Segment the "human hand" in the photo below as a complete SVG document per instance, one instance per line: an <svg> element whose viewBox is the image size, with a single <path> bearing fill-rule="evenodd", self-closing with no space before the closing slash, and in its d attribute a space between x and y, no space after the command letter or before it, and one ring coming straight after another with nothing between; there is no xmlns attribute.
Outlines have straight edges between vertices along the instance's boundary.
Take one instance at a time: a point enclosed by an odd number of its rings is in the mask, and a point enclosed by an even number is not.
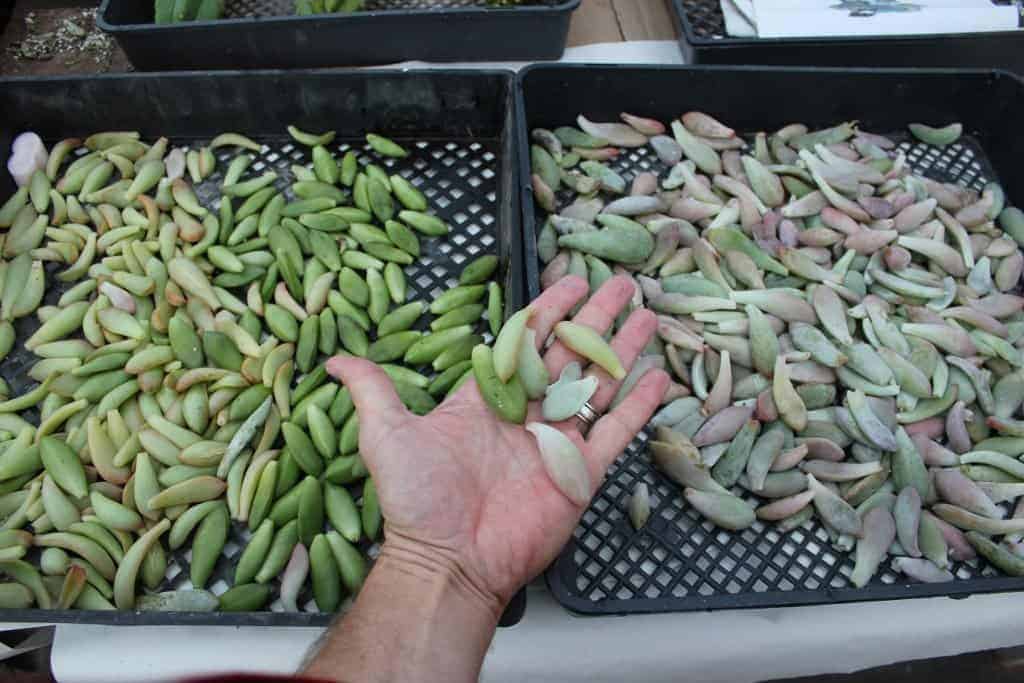
<svg viewBox="0 0 1024 683"><path fill-rule="evenodd" d="M348 386L360 418L360 452L375 482L386 525L385 553L394 548L420 562L438 562L455 572L498 613L516 591L551 562L569 538L585 507L572 502L548 477L533 435L521 425L501 421L489 410L472 380L465 383L459 390L426 416L415 416L403 406L386 374L378 366L359 358L335 356L327 362L327 371ZM668 376L658 369L647 373L623 402L593 425L586 437L580 433L576 418L556 425L576 443L588 465L595 491L610 464L648 421L668 386ZM577 277L565 277L529 305L535 310L530 322L540 345L588 292L587 282ZM573 320L605 333L629 301L635 285L625 276L610 279L580 310ZM611 343L627 371L655 332L657 318L646 309L633 312ZM590 402L599 415L607 409L621 384L595 365L585 371L599 378L599 387ZM570 361L586 361L557 341L543 355L553 381ZM527 422L543 421L539 401L529 405Z"/></svg>

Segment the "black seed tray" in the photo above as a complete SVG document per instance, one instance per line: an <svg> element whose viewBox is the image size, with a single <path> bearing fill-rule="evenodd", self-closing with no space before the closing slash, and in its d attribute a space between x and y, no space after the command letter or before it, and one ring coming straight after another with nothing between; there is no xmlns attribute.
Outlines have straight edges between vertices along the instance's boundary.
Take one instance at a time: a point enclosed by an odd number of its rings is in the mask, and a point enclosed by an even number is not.
<svg viewBox="0 0 1024 683"><path fill-rule="evenodd" d="M719 0L671 0L677 21L681 50L689 64L805 65L860 67L929 67L1002 68L1024 74L1024 29L984 33L966 33L864 37L782 38L731 37L727 34ZM1012 4L1012 0L997 0L997 4Z"/></svg>
<svg viewBox="0 0 1024 683"><path fill-rule="evenodd" d="M364 12L294 16L294 0L226 0L225 18L215 21L187 22L170 25L155 25L153 0L103 0L97 18L97 26L114 36L137 70L291 68L355 66L417 60L436 62L469 61L535 61L560 59L565 47L571 15L581 0L532 0L520 7L491 7L486 0L368 0Z"/></svg>
<svg viewBox="0 0 1024 683"><path fill-rule="evenodd" d="M167 135L172 146L200 146L222 131L244 132L264 145L245 177L271 169L278 171L278 187L290 195L291 165L310 163L309 149L294 142L284 131L289 122L311 131L336 130L338 135L330 146L338 159L348 149L356 149L362 161L375 163L408 179L427 196L431 208L453 228L446 238L422 238L422 256L405 269L410 299L431 300L456 283L463 264L484 253L497 253L500 263L496 280L504 286L508 312L524 305L522 247L519 230L512 121L512 73L497 71L337 71L273 71L211 74L122 75L78 78L0 79L0 157L7 158L13 137L24 130L36 131L49 146L60 139L105 130L140 130L144 141ZM275 595L268 611L237 614L59 610L0 610L0 621L36 621L108 624L279 626L327 625L333 615L317 612L309 588L300 598L301 613L284 613ZM0 372L16 396L35 383L25 374L37 358L19 345L39 326L34 316L17 320L17 346L0 366ZM219 595L230 587L236 562L251 535L246 525L235 523L207 589ZM163 590L189 588L189 543L169 555ZM237 150L229 147L217 149L217 171L195 190L209 208L215 208L224 171ZM370 149L362 136L369 130L390 136L412 152L406 159L382 158ZM519 592L503 616L502 625L517 624L525 608L525 592ZM64 288L53 276L59 268L48 269L46 304L55 303ZM0 197L7 198L15 189L7 171L0 173ZM364 541L362 550L373 556L377 552Z"/></svg>
<svg viewBox="0 0 1024 683"><path fill-rule="evenodd" d="M539 270L535 235L540 223L529 182L529 129L572 124L579 112L596 121L617 121L620 108L665 122L691 109L703 110L742 132L772 131L797 120L815 128L857 118L866 130L894 134L911 167L937 180L957 182L979 189L989 180L1000 180L1012 204L1024 204L1024 170L1017 161L1024 152L1024 142L1011 131L1024 110L1024 81L1007 73L985 71L796 69L749 67L539 66L521 71L516 84L528 297L539 294ZM652 466L645 447L648 435L642 432L617 460L567 545L546 573L547 584L560 604L579 614L619 614L784 606L935 596L963 597L976 593L1024 590L1024 578L1008 578L981 561L954 564L955 581L943 584L908 583L886 564L866 587L856 590L849 581L854 555L834 550L823 527L814 520L785 535L760 522L737 534L716 527L683 502L681 488ZM905 124L919 120L942 124L962 120L969 135L941 150L908 139ZM640 170L668 171L648 147L626 150L610 165L628 179ZM634 531L625 509L635 484L646 481L652 496L651 520L640 532ZM755 497L736 486L734 492L752 502Z"/></svg>

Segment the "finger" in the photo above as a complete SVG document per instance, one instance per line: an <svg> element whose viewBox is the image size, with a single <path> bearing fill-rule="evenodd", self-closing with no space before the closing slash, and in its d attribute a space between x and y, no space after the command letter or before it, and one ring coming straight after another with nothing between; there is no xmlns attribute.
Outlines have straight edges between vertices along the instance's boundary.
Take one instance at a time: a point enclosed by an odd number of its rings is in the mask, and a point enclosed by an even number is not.
<svg viewBox="0 0 1024 683"><path fill-rule="evenodd" d="M350 390L355 409L361 415L360 422L361 433L371 434L393 428L409 416L397 394L389 376L375 364L360 358L344 356L334 356L326 361L326 369L329 374L337 379Z"/></svg>
<svg viewBox="0 0 1024 683"><path fill-rule="evenodd" d="M586 325L603 334L609 329L620 312L630 300L635 290L632 279L627 276L618 276L608 280L587 302L572 320L579 324ZM545 355L545 363L552 379L557 378L565 366L572 361L581 361L581 357L556 340Z"/></svg>
<svg viewBox="0 0 1024 683"><path fill-rule="evenodd" d="M543 421L562 432L578 443L583 453L583 446L584 438L580 429L581 422L578 418L574 417L565 420L554 422L545 420L542 413L542 408L540 402L535 402L536 412L532 404L528 412L528 421Z"/></svg>
<svg viewBox="0 0 1024 683"><path fill-rule="evenodd" d="M455 392L448 395L441 402L442 405L452 403L464 403L473 400L482 400L476 387L474 376L470 376L470 378L461 384Z"/></svg>
<svg viewBox="0 0 1024 683"><path fill-rule="evenodd" d="M669 382L669 376L662 370L651 370L643 376L626 398L613 410L598 420L588 434L587 441L586 458L591 464L595 484L599 483L608 467L630 442L645 426L658 406Z"/></svg>
<svg viewBox="0 0 1024 683"><path fill-rule="evenodd" d="M537 422L546 422L543 416L542 409L542 401L531 401L528 403L527 412L526 423ZM563 424L569 424L567 423L548 423L553 426L562 430L568 433L567 429L563 428Z"/></svg>
<svg viewBox="0 0 1024 683"><path fill-rule="evenodd" d="M645 309L639 309L632 313L610 344L627 372L631 369L657 327L656 315ZM598 378L598 386L589 402L596 413L601 414L608 408L622 384L622 380L616 380L600 367L592 364L585 374ZM551 424L563 431L580 428L580 420L574 416L569 419Z"/></svg>
<svg viewBox="0 0 1024 683"><path fill-rule="evenodd" d="M536 299L530 303L530 308L534 311L530 321L530 327L535 330L538 350L542 346L550 334L555 324L564 319L572 309L588 293L588 286L585 280L577 276L568 276L562 278L546 290Z"/></svg>
<svg viewBox="0 0 1024 683"><path fill-rule="evenodd" d="M610 343L623 366L628 372L649 342L657 327L657 316L647 309L638 309L632 313ZM599 414L605 411L611 403L622 384L622 380L616 380L602 368L592 365L585 375L596 376L599 382L598 387L590 402L595 411Z"/></svg>

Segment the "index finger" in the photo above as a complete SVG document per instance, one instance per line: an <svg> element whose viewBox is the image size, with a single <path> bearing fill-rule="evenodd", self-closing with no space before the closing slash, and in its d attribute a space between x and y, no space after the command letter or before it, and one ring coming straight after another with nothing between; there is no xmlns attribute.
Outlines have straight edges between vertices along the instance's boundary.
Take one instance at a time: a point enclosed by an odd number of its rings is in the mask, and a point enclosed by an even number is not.
<svg viewBox="0 0 1024 683"><path fill-rule="evenodd" d="M589 286L585 280L577 276L566 276L544 291L528 305L533 311L530 322L530 327L535 330L538 344L542 344L556 324L568 315L577 302L587 294ZM465 382L455 393L445 399L446 403L451 400L455 402L481 400L478 392L470 387L471 382Z"/></svg>
<svg viewBox="0 0 1024 683"><path fill-rule="evenodd" d="M602 335L610 328L621 311L626 307L635 291L635 286L630 276L616 276L604 283L584 305L573 319L573 322L590 327ZM582 358L560 342L555 342L543 357L551 378L557 378L565 366L572 361L578 361ZM538 329L538 337L542 333Z"/></svg>
<svg viewBox="0 0 1024 683"><path fill-rule="evenodd" d="M589 287L586 281L578 276L566 276L541 293L529 306L533 311L530 322L530 327L535 330L538 346L542 345L549 335L555 324L564 319L578 302L587 294Z"/></svg>

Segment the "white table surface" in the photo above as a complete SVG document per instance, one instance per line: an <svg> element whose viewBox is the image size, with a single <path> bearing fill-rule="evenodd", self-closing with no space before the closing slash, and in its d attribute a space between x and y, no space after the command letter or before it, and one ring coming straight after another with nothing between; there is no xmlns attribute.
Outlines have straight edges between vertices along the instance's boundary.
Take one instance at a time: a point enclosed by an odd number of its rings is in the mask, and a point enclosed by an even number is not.
<svg viewBox="0 0 1024 683"><path fill-rule="evenodd" d="M648 683L688 680L710 683L738 683L792 676L848 672L897 662L1024 644L1024 632L1020 629L1024 595L1013 594L977 596L959 600L940 598L826 606L619 617L581 618L566 613L540 585L528 591L528 607L523 621L513 628L499 629L485 663L483 681L490 683L642 680ZM110 683L172 680L185 675L234 671L292 673L322 629L292 628L164 627L75 626L57 626L52 659L53 673L60 683Z"/></svg>
<svg viewBox="0 0 1024 683"><path fill-rule="evenodd" d="M897 662L1024 644L1024 633L1021 629L1024 594L976 596L960 600L941 598L847 605L602 618L577 618L564 611L539 584L530 588L526 616L517 627L499 630L484 666L484 682L606 681L641 680L649 682L686 680L735 683L791 676L848 672ZM109 683L171 680L186 675L232 671L293 672L322 629L205 627L123 627L57 625L52 655L53 673L61 683ZM568 49L562 62L683 63L676 43L668 41L596 45ZM475 64L515 68L520 64ZM434 66L412 63L406 66Z"/></svg>

